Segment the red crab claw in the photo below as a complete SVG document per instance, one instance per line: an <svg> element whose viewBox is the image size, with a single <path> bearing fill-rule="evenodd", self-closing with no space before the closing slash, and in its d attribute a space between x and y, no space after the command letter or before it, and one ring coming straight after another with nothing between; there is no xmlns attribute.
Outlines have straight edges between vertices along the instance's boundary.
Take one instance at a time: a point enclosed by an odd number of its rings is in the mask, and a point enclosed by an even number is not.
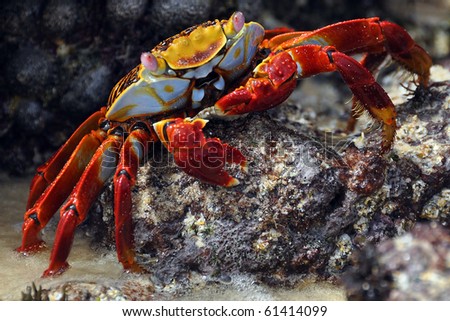
<svg viewBox="0 0 450 321"><path fill-rule="evenodd" d="M236 115L256 111L262 111L274 107L287 99L295 88L297 81L296 74L297 66L287 52L281 52L280 54L271 56L255 70L253 77L247 80L245 84L232 92L224 96L216 102L215 107L217 113L227 115Z"/></svg>
<svg viewBox="0 0 450 321"><path fill-rule="evenodd" d="M224 167L226 163L240 165L242 170L246 171L246 159L239 150L226 144L221 142L219 138L205 138L202 129L208 121L201 119L177 118L175 119L167 119L154 124L154 129L165 146L174 156L175 163L184 171L188 174L201 180L208 183L228 187L236 185L240 182L228 174Z"/></svg>
<svg viewBox="0 0 450 321"><path fill-rule="evenodd" d="M353 128L357 117L365 110L375 119L383 125L382 151L387 152L391 147L396 133L396 114L394 105L382 87L377 83L372 74L381 64L388 54L403 67L416 74L421 85L428 86L429 72L432 62L430 57L409 35L404 29L393 23L381 21L377 18L349 20L309 32L275 32L268 34L262 46L271 50L272 53L253 70L252 76L239 87L221 98L214 106L216 114L232 115L264 110L279 104L286 99L295 87L296 79L313 76L320 73L338 71L354 95L353 114L348 126L349 131ZM358 53L366 54L360 63L349 56Z"/></svg>

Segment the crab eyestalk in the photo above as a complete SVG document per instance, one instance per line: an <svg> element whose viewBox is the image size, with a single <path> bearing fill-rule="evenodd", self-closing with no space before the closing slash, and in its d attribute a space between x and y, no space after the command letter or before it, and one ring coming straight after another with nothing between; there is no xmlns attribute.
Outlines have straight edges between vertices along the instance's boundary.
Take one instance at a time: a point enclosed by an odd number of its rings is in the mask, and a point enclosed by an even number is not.
<svg viewBox="0 0 450 321"><path fill-rule="evenodd" d="M140 59L143 66L154 75L159 75L163 74L166 70L166 64L164 60L155 56L150 52L144 52L143 54L142 52Z"/></svg>
<svg viewBox="0 0 450 321"><path fill-rule="evenodd" d="M229 39L234 37L235 36L241 31L244 26L245 22L245 18L242 12L236 11L238 12L233 13L233 14L229 20L224 24L223 29L226 35Z"/></svg>

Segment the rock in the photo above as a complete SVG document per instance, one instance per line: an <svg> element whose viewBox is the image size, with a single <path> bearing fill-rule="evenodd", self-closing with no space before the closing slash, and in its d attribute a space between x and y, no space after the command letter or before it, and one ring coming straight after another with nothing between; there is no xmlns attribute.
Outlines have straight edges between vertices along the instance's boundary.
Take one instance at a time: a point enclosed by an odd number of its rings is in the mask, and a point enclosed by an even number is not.
<svg viewBox="0 0 450 321"><path fill-rule="evenodd" d="M449 301L450 297L450 234L448 228L434 223L419 223L411 231L397 238L386 240L376 245L368 246L356 255L354 264L344 278L348 298L352 300L441 300Z"/></svg>
<svg viewBox="0 0 450 321"><path fill-rule="evenodd" d="M265 115L252 115L246 118L232 122L213 122L206 130L241 149L249 159L249 174L244 174L233 168L234 175L242 182L237 188L229 189L203 184L181 172L173 163L173 159L165 152L155 151L155 159L151 159L140 171L135 198L136 245L145 262L150 257L157 258L157 264L144 265L163 283L167 284L172 280L185 278L193 271L209 274L216 274L236 272L249 272L263 275L268 279L281 277L274 274L301 269L312 272L324 267L326 262L322 260L332 248L326 246L322 249L324 223L328 214L341 204L338 196L343 186L337 178L337 170L327 165L329 161L321 145L291 130L284 128ZM103 204L105 210L104 219L110 225L112 217L110 203ZM313 258L316 262L310 267L308 263ZM300 233L307 230L312 232L307 234Z"/></svg>
<svg viewBox="0 0 450 321"><path fill-rule="evenodd" d="M83 14L81 7L75 2L68 0L58 1L52 0L47 3L42 16L43 26L47 29L47 33L57 35L57 37L64 37L70 34L75 32L75 29L79 20ZM88 21L82 21L82 23L86 23Z"/></svg>
<svg viewBox="0 0 450 321"><path fill-rule="evenodd" d="M234 167L229 169L242 183L231 189L204 184L187 175L174 165L171 157L160 145L156 145L147 164L141 167L133 197L134 204L135 240L138 261L150 273L122 279L88 284L84 281L70 283L71 298L113 298L107 295L114 289L114 297L128 299L131 294L140 299L169 299L211 284L221 284L220 288L234 287L243 279L272 287L295 286L308 279L323 280L339 283L343 274L350 270L345 278L349 299L401 299L413 289L421 289L416 299L445 299L448 273L448 207L446 202L450 178L447 157L450 153L448 142L449 85L447 71L437 66L432 69L432 83L429 89L418 89L413 97L398 106L399 135L391 153L384 157L375 153L380 143L380 132L376 130L348 137L345 145L328 144L320 130L309 127L305 119L292 123L276 120L266 113L255 113L233 121L210 121L205 130L208 136L217 136L231 145L240 148L249 160L249 170L247 174ZM114 246L114 220L112 210L112 189L109 185L90 214L89 222L83 228L95 236L95 244ZM51 285L48 293L58 298L67 284ZM283 104L278 111L295 115L293 104ZM399 98L393 88L400 88L393 79L392 86L386 85L394 100ZM371 169L379 176L368 170L355 176L356 168ZM412 251L406 256L394 251L408 248ZM435 270L431 281L426 279L429 271ZM142 284L147 284L148 291L141 293ZM312 119L311 115L299 113L307 119ZM351 160L347 166L341 166L346 159ZM429 241L421 242L425 234ZM396 256L399 262L390 264ZM401 273L411 273L397 279ZM420 136L420 144L413 134ZM429 254L424 248L434 249ZM428 255L423 260L419 255ZM423 154L428 151L432 157Z"/></svg>
<svg viewBox="0 0 450 321"><path fill-rule="evenodd" d="M435 220L440 221L443 226L450 226L450 188L443 188L440 193L434 195L424 206L420 215L422 219Z"/></svg>
<svg viewBox="0 0 450 321"><path fill-rule="evenodd" d="M43 298L52 301L62 301L67 300L74 301L113 301L136 300L149 300L153 299L154 289L151 282L142 280L138 283L130 280L121 283L119 288L118 286L113 284L101 284L94 282L67 282L52 288L51 291L46 291L48 296Z"/></svg>
<svg viewBox="0 0 450 321"><path fill-rule="evenodd" d="M155 25L155 29L160 31L164 37L169 37L177 33L190 26L201 23L208 20L211 7L211 0L191 0L187 1L177 0L154 0L151 5L150 10L150 20Z"/></svg>
<svg viewBox="0 0 450 321"><path fill-rule="evenodd" d="M41 103L37 101L17 98L15 102L15 122L22 128L24 132L28 133L32 133L36 135L42 134L43 130L44 131L49 120L48 112L43 109Z"/></svg>
<svg viewBox="0 0 450 321"><path fill-rule="evenodd" d="M205 184L185 174L173 164L171 156L157 144L149 162L141 168L133 197L134 203L135 241L138 261L150 273L133 277L132 282L126 277L114 283L108 282L88 286L85 282L71 282L72 298L109 298L106 292L114 288L115 297L128 299L131 292L135 298L174 298L207 285L220 284L220 288L234 287L243 277L259 284L279 287L287 285L295 286L307 279L324 280L340 283L344 273L348 299L448 299L448 273L449 241L447 196L450 175L446 156L450 154L448 142L449 82L434 82L428 90L418 89L413 97L398 106L399 135L392 151L386 158L375 153L381 140L377 130L365 134L363 140L355 134L347 139L358 142L335 150L336 145L325 144L321 131L307 127L304 120L294 123L276 120L266 113L254 114L230 122L210 121L205 129L209 136L217 136L231 145L240 148L249 160L249 171L245 174L233 166L230 170L242 183L230 189ZM85 229L95 236L95 244L103 243L113 246L114 224L112 209L112 193L110 185L103 194ZM439 80L439 73L449 79L447 71L433 66L432 79ZM405 135L414 125L416 135L420 135L420 145L413 135ZM62 285L52 286L49 293L61 293ZM285 104L279 110L292 112L293 105ZM147 284L149 290L140 297L141 284ZM367 171L355 176L355 167L376 171ZM346 167L341 166L343 160L357 158ZM432 151L432 158L422 154ZM312 115L303 114L308 120Z"/></svg>
<svg viewBox="0 0 450 321"><path fill-rule="evenodd" d="M186 175L175 166L170 156L157 145L150 161L141 168L134 194L134 217L138 261L148 269L159 294L190 288L196 276L216 282L245 275L256 282L273 285L293 284L312 275L320 280L337 280L350 264L352 253L409 232L418 221L436 221L448 230L449 146L449 70L435 66L432 72L434 82L428 90L418 89L407 102L401 97L409 92L400 88L401 78L398 74L381 79L397 106L399 130L393 149L386 157L379 154L380 135L378 131L343 137L325 131L341 129L349 113L343 102L349 99L332 81L324 83L324 78L302 82L300 90L287 102L272 112L252 115L232 122L211 121L206 129L208 136L217 136L231 145L240 148L249 160L249 173L242 173L236 167L230 170L242 183L231 190L204 184ZM1 132L0 163L3 169L19 174L34 169L43 162L43 156L56 149L84 117L105 104L107 82L118 79L139 62L139 53L150 48L174 30L213 18L226 18L236 7L235 2L218 2L175 1L180 7L167 7L164 1L133 1L123 11L118 1L101 1L87 9L88 4L62 1L27 1L22 5L8 3L0 15L4 22L0 27L5 42L0 45L0 56L9 63L1 67L1 111L8 123ZM279 1L271 4L282 25L290 24L295 27L319 27L335 21L384 11L370 0L350 10L329 0L331 14L313 14L307 9L317 9L317 3L303 1L284 7L287 2ZM85 227L102 243L113 247L114 228L110 185L91 214L94 224ZM52 10L72 12L74 7L83 9L62 24L52 18ZM29 126L22 114L45 116L46 130L34 123ZM260 0L249 6L247 0L241 6L257 16ZM95 298L99 292L94 286L79 298ZM12 102L16 100L34 103L16 111ZM105 285L98 283L99 288L123 290L122 285ZM384 298L390 290L389 284L378 291ZM312 95L308 83L318 93ZM39 130L48 136L37 136ZM445 75L437 80L438 72ZM299 20L299 12L306 16ZM139 279L148 281L148 275Z"/></svg>
<svg viewBox="0 0 450 321"><path fill-rule="evenodd" d="M136 300L149 300L153 299L154 291L154 287L150 281L141 280L137 282L131 278L127 280L123 280L120 284L120 288L113 282L105 282L105 284L100 284L97 282L83 282L75 281L58 284L48 289L41 286L37 287L34 283L26 288L25 292L22 292L22 301L113 301Z"/></svg>
<svg viewBox="0 0 450 321"><path fill-rule="evenodd" d="M7 63L6 70L6 75L10 80L10 84L14 85L19 95L24 96L45 95L50 90L50 86L54 85L55 80L54 76L56 69L55 59L44 51L37 47L31 46L26 46L17 50Z"/></svg>
<svg viewBox="0 0 450 321"><path fill-rule="evenodd" d="M300 30L312 30L326 25L330 23L363 17L376 16L383 12L382 1L377 1L369 0L362 2L355 2L351 0L323 0L317 1L309 0L297 1L293 2L288 0L281 0L279 1L272 1L268 2L268 6L275 17L286 24L287 23L294 28Z"/></svg>
<svg viewBox="0 0 450 321"><path fill-rule="evenodd" d="M37 33L37 26L44 1L28 0L18 2L16 1L5 1L2 5L2 9L0 12L0 30L2 34L10 42L16 42L18 38L26 39L31 36L35 36Z"/></svg>
<svg viewBox="0 0 450 321"><path fill-rule="evenodd" d="M113 19L117 23L125 23L138 20L144 14L147 4L148 0L141 0L125 1L127 2L116 0L108 0L106 7L109 17Z"/></svg>
<svg viewBox="0 0 450 321"><path fill-rule="evenodd" d="M418 89L414 97L398 107L399 135L391 153L386 158L379 155L380 131L366 133L363 142L337 150L323 141L319 131L309 129L303 125L279 122L265 114L255 114L230 122L210 121L206 128L207 135L218 137L233 146L240 148L249 160L249 170L246 174L233 167L232 172L241 182L238 186L230 189L205 184L185 174L173 164L171 157L157 145L150 160L140 170L134 196L135 242L139 261L153 276L156 283L166 285L175 282L187 282L193 272L212 278L236 273L249 274L266 283L274 285L291 284L308 275L314 275L319 279L334 280L349 266L352 253L357 250L403 234L428 215L445 223L448 217L445 201L450 175L447 157L450 153L448 142L449 116L448 102L450 91L447 82L432 84L428 90ZM103 220L108 226L104 242L114 244L112 237L114 228L110 190L103 197ZM292 107L285 105L280 108L280 113ZM413 129L420 142L411 134L405 134ZM361 137L353 136L353 141L360 141Z"/></svg>
<svg viewBox="0 0 450 321"><path fill-rule="evenodd" d="M92 112L92 106L96 106L100 96L103 101L106 101L109 94L110 90L114 83L111 78L111 69L106 65L98 65L82 73L71 81L68 88L68 92L61 97L61 109L66 111L66 114L75 117L81 115L88 117Z"/></svg>

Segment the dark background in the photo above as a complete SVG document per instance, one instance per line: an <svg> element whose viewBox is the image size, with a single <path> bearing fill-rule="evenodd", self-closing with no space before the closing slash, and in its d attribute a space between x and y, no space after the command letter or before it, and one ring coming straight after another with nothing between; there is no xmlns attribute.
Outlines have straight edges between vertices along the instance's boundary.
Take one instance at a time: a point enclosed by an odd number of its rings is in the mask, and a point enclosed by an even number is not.
<svg viewBox="0 0 450 321"><path fill-rule="evenodd" d="M15 175L29 174L49 157L67 138L74 129L89 115L104 105L111 88L125 73L139 62L140 53L150 49L160 41L192 25L215 18L226 19L236 10L242 11L248 20L256 20L268 28L279 26L289 26L299 30L314 29L331 23L354 18L376 16L393 21L405 27L421 45L428 50L436 62L448 65L449 39L448 2L444 0L350 1L318 0L286 1L259 0L234 1L204 0L132 0L128 1L110 0L106 1L68 0L55 1L33 0L17 1L1 1L0 24L0 171Z"/></svg>

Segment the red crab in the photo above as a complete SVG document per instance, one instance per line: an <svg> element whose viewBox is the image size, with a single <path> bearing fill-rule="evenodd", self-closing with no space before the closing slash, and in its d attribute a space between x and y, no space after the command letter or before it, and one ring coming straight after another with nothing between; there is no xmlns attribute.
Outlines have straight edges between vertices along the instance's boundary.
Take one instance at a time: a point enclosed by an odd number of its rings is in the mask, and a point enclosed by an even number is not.
<svg viewBox="0 0 450 321"><path fill-rule="evenodd" d="M227 163L239 164L245 170L246 159L240 151L215 138L206 138L202 131L208 117L238 115L272 108L287 99L296 86L298 79L325 72L338 71L354 95L353 114L350 124L360 115L359 108L365 110L383 126L381 153L389 150L395 137L396 125L395 107L386 93L372 75L388 54L403 67L416 74L421 85L427 86L431 61L429 56L399 25L374 18L352 20L338 23L312 31L291 32L287 29L265 30L256 22L245 23L243 13L235 12L229 20L207 22L190 28L162 42L149 52L141 54L141 63L118 82L111 92L107 104L85 121L51 159L39 168L32 182L23 225L23 239L18 251L24 253L35 252L44 247L40 232L64 201L48 268L42 276L50 276L62 273L69 267L67 260L74 237L75 228L86 219L89 209L109 179L113 176L114 192L114 207L117 255L125 270L142 271L134 259L131 190L135 183L139 163L144 160L150 145L161 141L183 171L205 182L225 186L232 186L239 183L224 170ZM358 53L364 54L363 59L358 61L349 56Z"/></svg>

